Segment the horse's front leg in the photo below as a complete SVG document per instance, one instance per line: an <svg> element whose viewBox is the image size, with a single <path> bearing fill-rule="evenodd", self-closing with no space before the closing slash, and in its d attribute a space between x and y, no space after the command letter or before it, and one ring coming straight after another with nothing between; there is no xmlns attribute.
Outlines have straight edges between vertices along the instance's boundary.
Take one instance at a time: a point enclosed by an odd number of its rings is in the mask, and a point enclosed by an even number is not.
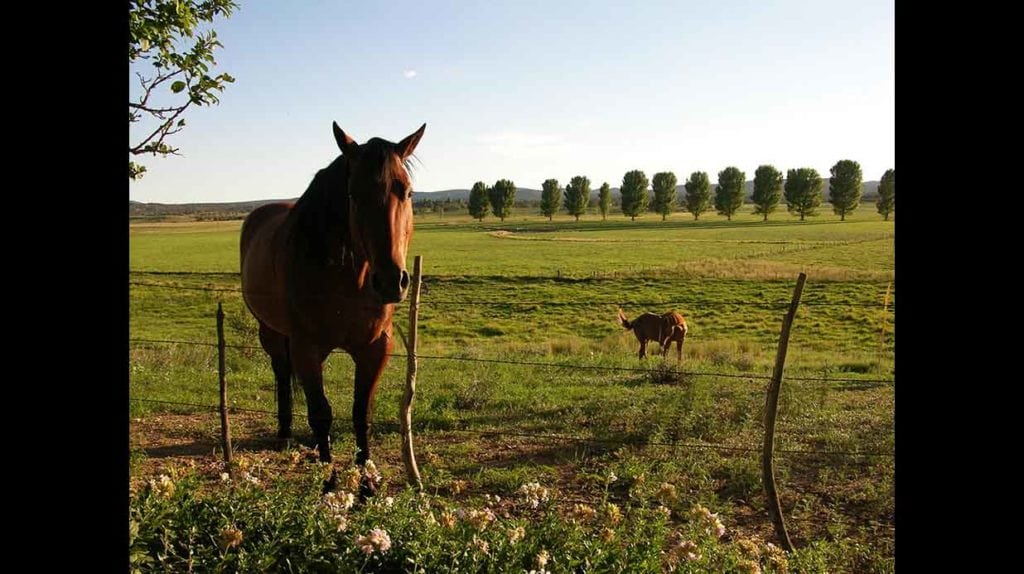
<svg viewBox="0 0 1024 574"><path fill-rule="evenodd" d="M379 379L389 359L394 343L389 337L381 336L368 346L353 354L356 367L352 416L357 447L356 464L363 467L370 458L368 440L375 402L374 397ZM374 479L369 479L364 475L360 485L360 496L364 498L375 494L378 486Z"/></svg>

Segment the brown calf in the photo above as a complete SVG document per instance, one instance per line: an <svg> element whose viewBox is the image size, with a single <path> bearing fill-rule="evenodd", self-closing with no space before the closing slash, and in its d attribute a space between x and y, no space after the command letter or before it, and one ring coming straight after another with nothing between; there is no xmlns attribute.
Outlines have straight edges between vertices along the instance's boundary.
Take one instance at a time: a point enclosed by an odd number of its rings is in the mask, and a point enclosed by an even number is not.
<svg viewBox="0 0 1024 574"><path fill-rule="evenodd" d="M666 356L673 341L677 342L677 362L681 361L682 346L688 330L685 320L681 314L671 311L660 316L648 312L642 314L632 321L628 320L620 308L617 315L621 324L625 329L633 331L640 344L638 359L646 358L646 348L648 341L655 341L659 343L664 358Z"/></svg>

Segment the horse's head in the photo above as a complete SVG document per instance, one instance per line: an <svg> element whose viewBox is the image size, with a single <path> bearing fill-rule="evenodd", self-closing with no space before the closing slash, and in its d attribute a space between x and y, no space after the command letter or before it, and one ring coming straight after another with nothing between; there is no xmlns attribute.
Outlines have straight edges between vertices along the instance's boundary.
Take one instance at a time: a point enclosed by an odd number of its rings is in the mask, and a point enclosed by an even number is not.
<svg viewBox="0 0 1024 574"><path fill-rule="evenodd" d="M415 149L425 130L425 124L417 131L396 144L375 137L360 146L334 122L334 135L348 168L349 226L355 246L369 262L371 285L385 303L394 303L404 300L411 281L405 265L408 244L413 234L412 186L406 166L406 161Z"/></svg>

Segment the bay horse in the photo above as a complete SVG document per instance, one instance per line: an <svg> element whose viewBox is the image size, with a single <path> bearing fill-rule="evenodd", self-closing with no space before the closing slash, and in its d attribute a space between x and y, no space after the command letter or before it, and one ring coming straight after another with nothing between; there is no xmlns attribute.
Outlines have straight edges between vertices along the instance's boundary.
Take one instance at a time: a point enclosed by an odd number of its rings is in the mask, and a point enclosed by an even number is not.
<svg viewBox="0 0 1024 574"><path fill-rule="evenodd" d="M332 133L342 154L315 174L305 193L294 203L271 203L255 209L243 221L240 242L242 292L245 303L258 322L260 344L269 356L275 379L278 410L278 438L292 439L292 374L299 380L306 398L309 422L321 462L331 463L330 431L334 415L323 388L323 364L333 349L346 350L356 364L352 417L357 446L356 465L364 466L369 457L368 438L377 384L393 350L392 323L394 304L405 299L411 281L406 268L406 253L413 231L412 191L407 162L423 135L426 125L396 144L376 137L360 145L334 123ZM363 497L375 494L376 485L364 478L360 490ZM334 470L324 486L324 492L337 488L337 474Z"/></svg>
<svg viewBox="0 0 1024 574"><path fill-rule="evenodd" d="M625 329L633 331L640 344L638 358L642 359L646 357L646 346L649 341L657 341L661 348L663 358L666 357L672 342L677 342L677 362L681 361L683 343L688 330L686 322L682 315L674 311L668 312L660 316L653 313L645 312L632 321L629 321L621 309L618 309L618 316L620 323Z"/></svg>

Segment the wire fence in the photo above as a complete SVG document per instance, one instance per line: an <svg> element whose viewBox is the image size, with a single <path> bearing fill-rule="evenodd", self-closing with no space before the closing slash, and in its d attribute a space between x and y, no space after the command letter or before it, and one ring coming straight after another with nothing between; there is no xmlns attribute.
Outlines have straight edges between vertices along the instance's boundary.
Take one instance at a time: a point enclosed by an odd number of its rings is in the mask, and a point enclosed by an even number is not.
<svg viewBox="0 0 1024 574"><path fill-rule="evenodd" d="M418 432L452 433L490 438L521 438L530 441L556 442L590 446L660 448L689 451L710 451L743 455L763 453L763 448L748 445L686 440L660 440L653 436L639 436L628 432L612 437L586 437L510 428L483 429L459 428L468 421L443 420L414 423L411 427ZM751 381L770 381L772 373L723 371L689 371L659 364L653 367L633 367L511 359L417 354L418 360L510 365L532 368L557 369L585 372L641 373L655 376L667 371L679 377L710 377ZM534 307L574 307L603 305L620 307L677 305L735 307L786 308L790 303L766 301L679 301L673 300L651 301L523 301L503 301L492 299L430 299L419 302L421 306L435 305L486 306L509 308ZM895 453L872 450L823 450L803 448L774 448L773 454L810 460L843 460L843 464L858 466L877 464L881 461L894 460ZM130 338L129 345L180 345L262 351L259 345L232 344L190 340L147 338ZM894 385L894 379L833 377L829 372L814 376L785 376L785 380L858 385ZM237 287L175 285L142 281L129 281L130 286L184 291L240 294L241 289ZM890 314L895 311L887 293L885 303L869 302L838 302L812 298L800 305L846 307L881 307ZM222 406L133 396L130 400L136 403L183 407L218 412ZM225 405L228 411L277 416L277 412L262 409ZM373 422L376 429L399 431L401 426L396 422ZM225 273L214 274L166 272L154 272L150 274L238 276ZM391 353L390 357L408 359L407 354ZM889 525L871 524L876 527L895 529ZM304 413L292 411L292 417L302 417ZM335 422L351 422L351 419L336 418ZM602 429L604 433L614 433L616 429ZM345 351L335 350L331 354L341 354Z"/></svg>
<svg viewBox="0 0 1024 574"><path fill-rule="evenodd" d="M761 453L762 449L758 447L727 445L716 443L697 443L681 441L665 441L618 438L583 437L543 433L532 433L505 429L481 430L446 427L438 431L488 436L517 437L553 441L622 446L655 446L685 449L705 449L735 452ZM774 449L775 453L825 457L874 457L893 458L893 453L874 451L848 451L801 449ZM219 411L219 405L214 405L132 397L133 402L184 406L215 411ZM231 406L227 406L228 410L277 416L277 412L265 410ZM374 422L373 427L399 430L399 423L385 422ZM351 419L334 417L333 422L351 422ZM292 415L300 417L306 414L298 411L292 411ZM415 425L421 431L426 429L426 425Z"/></svg>
<svg viewBox="0 0 1024 574"><path fill-rule="evenodd" d="M517 436L543 440L552 440L594 444L607 444L657 446L696 449L700 448L742 452L760 452L761 449L709 443L703 444L680 442L666 442L642 440L574 437L570 436L532 433L506 430L478 430L446 428L447 431L488 436ZM656 372L657 368L642 368L525 361L417 354L417 359L459 361L495 364L505 364L558 369L650 373ZM674 373L683 376L696 376L730 378L749 380L770 380L771 374L753 372L741 373L718 371L687 371L672 369ZM892 457L892 453L864 451L824 451L793 449L776 449L779 453L817 456ZM858 379L821 376L814 377L786 376L785 380L831 382L861 384L875 383L880 384L894 384L892 379ZM210 342L164 339L133 338L128 341L132 344L176 344L217 348L217 343ZM184 406L217 410L219 406L138 398L132 398L133 401ZM263 350L257 345L225 344L225 348L252 350ZM271 411L237 407L229 407L237 411L277 415ZM383 422L374 425L387 428L398 424ZM394 353L389 356L406 359L407 355ZM335 350L332 354L343 354L345 351ZM292 414L302 416L299 411Z"/></svg>
<svg viewBox="0 0 1024 574"><path fill-rule="evenodd" d="M129 269L129 274L142 275L172 276L177 275L207 277L240 277L241 273L238 271L229 271L225 270L219 271L170 270L150 269ZM891 283L895 286L897 280L894 279L872 283L873 285L883 287ZM429 277L423 279L425 284L430 283L431 279Z"/></svg>
<svg viewBox="0 0 1024 574"><path fill-rule="evenodd" d="M754 307L770 309L786 309L789 305L788 301L715 300L679 300L675 299L634 301L628 300L606 301L587 299L569 301L549 300L442 299L421 300L421 306L442 306L446 305L469 306L518 307L590 307L596 305L622 307L649 307L669 305L696 307ZM242 293L241 287L219 287L178 285L140 281L129 281L129 286L157 288L173 290L224 293ZM810 299L806 301L801 301L801 306L846 307L882 307L888 312L895 313L895 303L890 301L885 307L877 302L862 301L842 302ZM177 272L158 272L170 274L180 274Z"/></svg>
<svg viewBox="0 0 1024 574"><path fill-rule="evenodd" d="M528 366L533 366L556 369L567 369L585 371L634 372L650 374L658 372L658 367L648 368L577 364L573 363L552 363L548 362L433 355L421 354L415 355L419 359ZM712 371L688 371L669 367L668 371L675 375L687 377L698 377L702 376L751 380L769 380L772 373ZM844 378L825 375L815 376L795 376L785 375L785 380L796 381L811 381L832 383L895 384L895 379L861 378ZM128 343L177 344L198 346L217 347L218 343L182 340L133 338ZM262 347L253 345L225 344L226 348L253 350L262 350ZM407 358L406 354L392 353L388 355L393 358ZM341 350L334 350L330 354L347 354Z"/></svg>

